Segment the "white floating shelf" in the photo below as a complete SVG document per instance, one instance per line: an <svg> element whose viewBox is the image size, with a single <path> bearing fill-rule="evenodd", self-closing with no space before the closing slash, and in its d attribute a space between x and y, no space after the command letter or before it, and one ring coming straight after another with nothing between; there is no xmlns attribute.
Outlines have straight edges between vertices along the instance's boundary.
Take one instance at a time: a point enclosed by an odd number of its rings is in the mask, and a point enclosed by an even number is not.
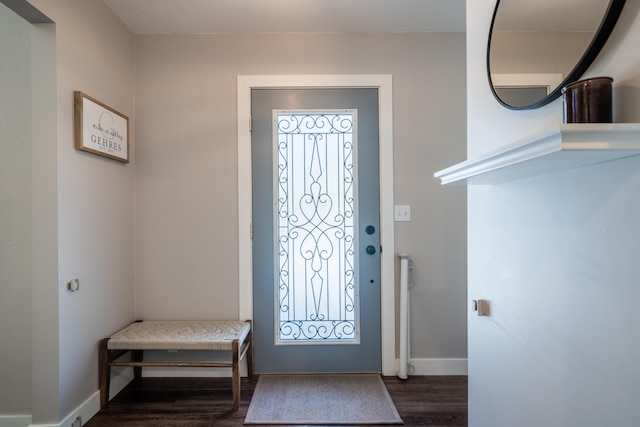
<svg viewBox="0 0 640 427"><path fill-rule="evenodd" d="M441 179L443 185L448 184L468 185L483 184L495 184L590 165L640 154L640 124L632 123L622 123L618 124L562 124L559 128L522 139L474 160L468 160L435 173L435 177Z"/></svg>

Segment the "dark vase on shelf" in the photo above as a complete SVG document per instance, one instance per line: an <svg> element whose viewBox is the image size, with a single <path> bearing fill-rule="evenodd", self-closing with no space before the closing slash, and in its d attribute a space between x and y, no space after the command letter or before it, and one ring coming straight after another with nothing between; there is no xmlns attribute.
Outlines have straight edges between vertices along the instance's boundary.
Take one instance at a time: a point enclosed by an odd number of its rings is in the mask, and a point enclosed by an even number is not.
<svg viewBox="0 0 640 427"><path fill-rule="evenodd" d="M612 123L612 86L613 78L609 77L595 77L574 82L569 84L562 88L563 104L563 115L564 123Z"/></svg>

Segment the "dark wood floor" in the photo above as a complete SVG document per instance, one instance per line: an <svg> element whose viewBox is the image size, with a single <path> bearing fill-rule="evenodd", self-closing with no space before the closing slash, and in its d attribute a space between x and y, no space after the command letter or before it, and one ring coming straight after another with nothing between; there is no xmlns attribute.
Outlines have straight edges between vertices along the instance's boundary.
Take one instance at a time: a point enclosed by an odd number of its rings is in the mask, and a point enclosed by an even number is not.
<svg viewBox="0 0 640 427"><path fill-rule="evenodd" d="M258 376L250 380L243 377L240 408L237 412L231 412L231 378L143 378L132 382L110 402L110 406L105 410L101 411L84 425L89 427L122 426L156 427L189 426L208 426L241 427L243 423ZM406 426L467 427L467 376L413 376L406 380L401 380L396 377L384 377L384 381L400 415Z"/></svg>

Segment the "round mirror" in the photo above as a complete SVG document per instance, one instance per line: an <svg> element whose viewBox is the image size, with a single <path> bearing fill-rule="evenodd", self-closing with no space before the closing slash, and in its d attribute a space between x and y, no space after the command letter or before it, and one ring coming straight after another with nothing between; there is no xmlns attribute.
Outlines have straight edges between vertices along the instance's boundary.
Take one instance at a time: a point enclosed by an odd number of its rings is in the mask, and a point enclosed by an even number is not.
<svg viewBox="0 0 640 427"><path fill-rule="evenodd" d="M538 108L549 103L558 97L563 86L579 79L597 56L615 25L626 0L497 0L489 35L487 54L487 68L490 86L497 100L507 108L518 110Z"/></svg>

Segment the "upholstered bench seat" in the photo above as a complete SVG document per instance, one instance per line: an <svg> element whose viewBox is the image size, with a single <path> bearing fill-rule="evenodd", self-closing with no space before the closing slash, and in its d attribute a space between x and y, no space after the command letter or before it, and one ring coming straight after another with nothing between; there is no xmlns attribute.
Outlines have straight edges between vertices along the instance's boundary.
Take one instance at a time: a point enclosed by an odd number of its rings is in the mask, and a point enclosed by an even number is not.
<svg viewBox="0 0 640 427"><path fill-rule="evenodd" d="M107 408L109 399L110 367L115 366L133 366L135 378L141 377L141 367L232 367L233 410L238 410L240 397L240 380L239 363L246 354L248 374L252 375L252 330L250 321L222 321L201 320L187 321L172 321L155 320L135 322L101 341L99 355L101 408ZM190 361L144 361L144 350L198 350L231 351L231 362ZM119 360L128 352L132 353L131 360Z"/></svg>

